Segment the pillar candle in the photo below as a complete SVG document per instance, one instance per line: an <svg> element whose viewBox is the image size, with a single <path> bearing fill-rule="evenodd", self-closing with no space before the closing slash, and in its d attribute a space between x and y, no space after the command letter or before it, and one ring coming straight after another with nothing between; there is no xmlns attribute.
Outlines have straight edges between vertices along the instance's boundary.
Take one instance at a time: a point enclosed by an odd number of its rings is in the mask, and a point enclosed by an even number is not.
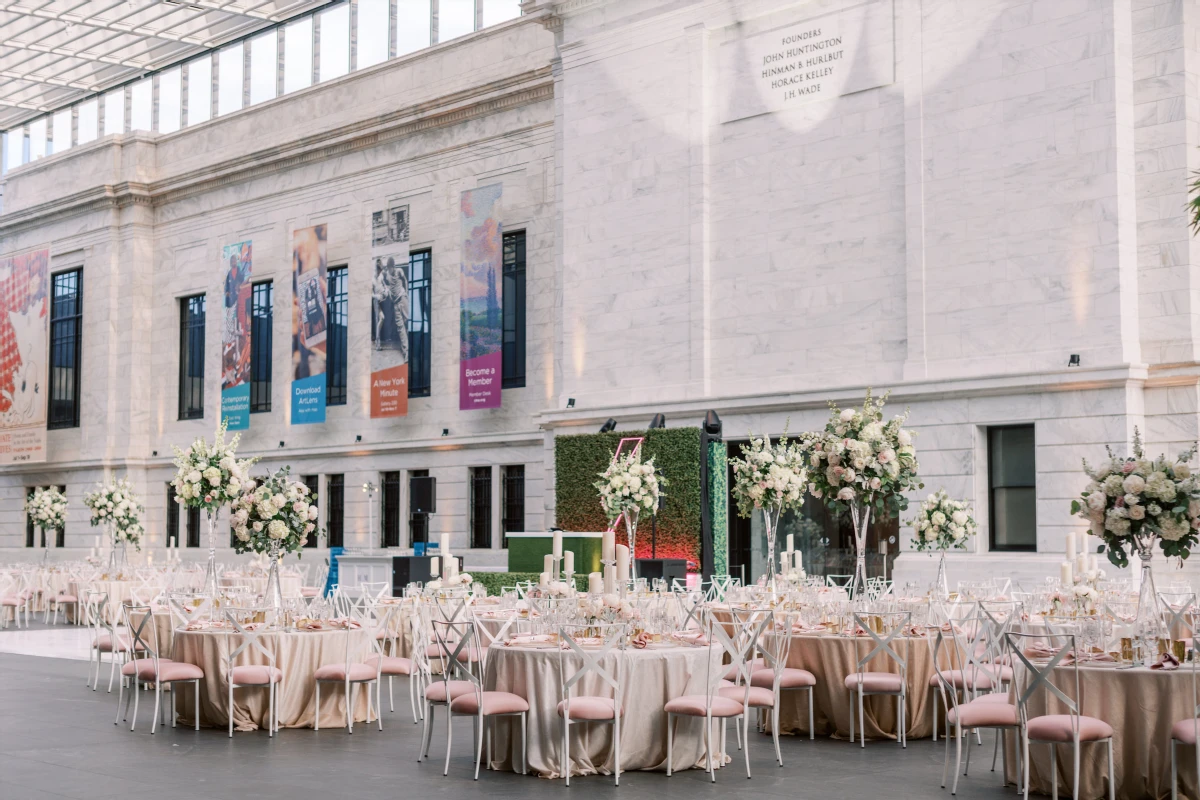
<svg viewBox="0 0 1200 800"><path fill-rule="evenodd" d="M154 556L153 552L148 552L148 563L152 565L154 560Z"/></svg>
<svg viewBox="0 0 1200 800"><path fill-rule="evenodd" d="M799 572L803 572L802 553L799 551L795 551L793 555L794 557L794 569Z"/></svg>
<svg viewBox="0 0 1200 800"><path fill-rule="evenodd" d="M442 533L440 536L440 543L441 555L444 557L450 555L451 551L450 541L451 537L451 533Z"/></svg>
<svg viewBox="0 0 1200 800"><path fill-rule="evenodd" d="M604 566L604 573L603 584L604 594L613 594L616 590L616 569L614 565L609 564Z"/></svg>
<svg viewBox="0 0 1200 800"><path fill-rule="evenodd" d="M1073 582L1073 578L1072 565L1070 561L1063 561L1060 566L1060 582L1065 586L1070 586Z"/></svg>
<svg viewBox="0 0 1200 800"><path fill-rule="evenodd" d="M1086 530L1082 530L1078 532L1079 542L1078 549L1080 553L1086 553L1090 550L1089 539L1089 532Z"/></svg>
<svg viewBox="0 0 1200 800"><path fill-rule="evenodd" d="M786 552L794 552L795 549L794 544L794 534L788 533L786 539Z"/></svg>
<svg viewBox="0 0 1200 800"><path fill-rule="evenodd" d="M567 551L563 554L564 562L564 566L563 571L569 575L573 575L575 571L574 566L574 551Z"/></svg>
<svg viewBox="0 0 1200 800"><path fill-rule="evenodd" d="M613 531L605 531L602 536L602 561L612 561L615 557L615 535Z"/></svg>
<svg viewBox="0 0 1200 800"><path fill-rule="evenodd" d="M562 558L563 554L563 537L561 531L554 531L552 538L552 553L555 558Z"/></svg>
<svg viewBox="0 0 1200 800"><path fill-rule="evenodd" d="M1065 553L1067 562L1073 562L1076 556L1077 546L1077 538L1073 532L1069 532L1066 541L1066 551Z"/></svg>
<svg viewBox="0 0 1200 800"><path fill-rule="evenodd" d="M548 574L553 574L554 570L554 557L551 553L544 556L544 572Z"/></svg>
<svg viewBox="0 0 1200 800"><path fill-rule="evenodd" d="M1087 555L1081 552L1077 556L1073 568L1073 574L1082 578L1087 570Z"/></svg>
<svg viewBox="0 0 1200 800"><path fill-rule="evenodd" d="M588 594L599 594L603 593L603 578L601 572L590 572L588 578Z"/></svg>
<svg viewBox="0 0 1200 800"><path fill-rule="evenodd" d="M447 579L453 580L457 578L458 574L458 562L457 558L452 557L446 559Z"/></svg>
<svg viewBox="0 0 1200 800"><path fill-rule="evenodd" d="M1098 572L1098 556L1094 555L1088 555L1088 561L1087 566L1088 572Z"/></svg>
<svg viewBox="0 0 1200 800"><path fill-rule="evenodd" d="M790 570L791 552L784 552L780 554L780 568L781 572L786 573Z"/></svg>
<svg viewBox="0 0 1200 800"><path fill-rule="evenodd" d="M616 580L619 585L623 585L629 580L629 548L624 545L615 545L616 565Z"/></svg>
<svg viewBox="0 0 1200 800"><path fill-rule="evenodd" d="M546 587L549 583L549 572L541 572L539 578L539 586Z"/></svg>
<svg viewBox="0 0 1200 800"><path fill-rule="evenodd" d="M430 571L432 576L440 576L440 561L439 557L435 556L430 558Z"/></svg>
<svg viewBox="0 0 1200 800"><path fill-rule="evenodd" d="M100 547L100 537L101 536L97 535L94 537L95 541L95 547L98 548Z"/></svg>

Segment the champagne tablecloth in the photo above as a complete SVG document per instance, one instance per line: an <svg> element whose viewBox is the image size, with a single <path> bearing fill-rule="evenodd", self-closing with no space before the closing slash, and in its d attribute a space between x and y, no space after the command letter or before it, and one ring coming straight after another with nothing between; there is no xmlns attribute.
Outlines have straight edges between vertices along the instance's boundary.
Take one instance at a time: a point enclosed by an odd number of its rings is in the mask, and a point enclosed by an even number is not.
<svg viewBox="0 0 1200 800"><path fill-rule="evenodd" d="M284 675L277 699L281 727L310 727L315 723L316 687L313 674L321 665L345 662L346 636L350 635L351 662L362 662L370 653L369 634L363 630L339 631L268 632L259 637L259 642L276 655L276 664ZM176 630L174 660L198 665L204 670L205 678L201 683L200 724L204 726L227 726L228 685L225 678L228 654L239 646L242 636L224 631L196 631ZM240 688L234 690L234 724L236 729L244 731L266 726L268 715L268 696L266 688ZM333 728L346 725L344 690L340 684L324 683L321 695L321 725ZM191 684L180 684L175 691L177 712L192 725L193 699ZM368 692L360 685L355 689L354 722L366 721ZM238 665L267 664L267 659L252 644L239 656Z"/></svg>
<svg viewBox="0 0 1200 800"><path fill-rule="evenodd" d="M267 577L258 575L250 576L245 576L238 573L226 572L221 575L220 582L222 587L229 587L236 584L249 586L253 592L262 595L266 589ZM297 598L301 596L302 579L300 575L293 573L280 573L280 580L281 593L284 598Z"/></svg>
<svg viewBox="0 0 1200 800"><path fill-rule="evenodd" d="M622 770L665 770L667 750L667 716L663 708L668 700L687 694L702 694L710 650L700 647L667 646L609 652L601 664L615 676L617 658L624 657L624 717L622 725ZM561 649L495 645L489 648L485 677L485 689L516 693L529 701L527 761L529 772L550 778L560 777L561 719L555 711L561 698L559 664ZM572 775L611 774L615 768L612 725L605 724L572 725L570 749ZM683 770L704 762L703 720L679 717L675 718L673 769ZM520 718L497 718L492 767L498 769L520 769ZM611 696L613 690L593 672L576 684L574 696ZM462 753L469 749L469 739L462 743ZM712 650L712 659L718 660L720 650ZM728 739L731 748L735 738L731 730Z"/></svg>
<svg viewBox="0 0 1200 800"><path fill-rule="evenodd" d="M87 589L107 593L108 601L105 611L108 623L115 625L124 624L120 606L127 605L132 599L132 592L141 585L139 581L131 580L95 580L86 586L82 584L74 583L70 584L71 593L78 597L81 603L85 602ZM144 594L143 600L148 602L155 592L148 590Z"/></svg>
<svg viewBox="0 0 1200 800"><path fill-rule="evenodd" d="M857 695L844 687L846 676L857 672L857 659L870 653L876 644L869 636L847 637L832 635L793 635L786 666L808 670L816 679L814 690L814 723L817 734L849 738L851 697ZM932 656L925 638L898 637L891 646L903 657L907 657L907 736L912 739L932 736L930 709L932 703L929 682L933 672ZM864 697L864 713L867 738L896 739L896 719L897 699L892 696L869 696ZM787 733L808 733L808 693L804 691L786 691L781 693L780 712L780 731ZM882 652L867 667L867 671L899 673L899 666ZM857 705L855 705L855 728L857 736Z"/></svg>
<svg viewBox="0 0 1200 800"><path fill-rule="evenodd" d="M1190 718L1192 695L1190 667L1186 665L1175 671L1151 670L1147 668L1083 667L1079 669L1080 691L1077 700L1082 714L1106 721L1114 728L1114 756L1118 799L1170 798L1170 727L1177 721ZM1083 744L1081 751L1081 800L1107 798L1106 746ZM1030 793L1050 793L1050 745L1030 743ZM1180 780L1180 797L1198 798L1194 749L1182 744L1177 751ZM1070 744L1058 748L1059 797L1071 797L1073 778ZM1067 712L1056 699L1049 711L1050 691L1040 687L1029 704L1029 715ZM1052 680L1070 696L1075 696L1071 669L1058 668ZM1016 750L1010 745L1006 771L1009 780L1016 781ZM1023 666L1017 664L1016 686L1024 685ZM1010 744L1016 738L1009 733Z"/></svg>

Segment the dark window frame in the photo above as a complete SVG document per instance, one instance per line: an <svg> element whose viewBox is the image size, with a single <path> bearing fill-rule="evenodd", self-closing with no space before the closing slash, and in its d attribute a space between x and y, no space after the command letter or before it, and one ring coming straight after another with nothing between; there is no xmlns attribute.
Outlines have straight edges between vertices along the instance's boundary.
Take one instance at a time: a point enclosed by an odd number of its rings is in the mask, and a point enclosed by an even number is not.
<svg viewBox="0 0 1200 800"><path fill-rule="evenodd" d="M326 406L346 405L348 397L348 369L349 365L348 346L348 267L344 265L327 268L327 317L328 321L326 374L327 380Z"/></svg>
<svg viewBox="0 0 1200 800"><path fill-rule="evenodd" d="M82 266L56 273L51 276L52 293L49 350L49 401L47 411L47 429L62 429L79 427L81 403L81 376L83 293ZM59 381L59 371L69 369L71 373L64 381ZM66 282L73 281L72 294L67 294ZM62 367L63 361L70 361L70 367ZM64 294L60 297L60 286L64 287Z"/></svg>
<svg viewBox="0 0 1200 800"><path fill-rule="evenodd" d="M409 398L431 397L431 367L432 345L431 310L432 302L432 249L410 251L408 282L410 310L408 327L409 343Z"/></svg>
<svg viewBox="0 0 1200 800"><path fill-rule="evenodd" d="M311 494L309 502L316 504L319 509L321 505L320 488L320 479L318 475L301 476L300 481L306 485L309 489ZM314 548L319 546L319 540L314 529L314 533L309 535L303 548Z"/></svg>
<svg viewBox="0 0 1200 800"><path fill-rule="evenodd" d="M474 466L469 468L469 546L473 549L492 549L492 533L491 529L492 515L492 466Z"/></svg>
<svg viewBox="0 0 1200 800"><path fill-rule="evenodd" d="M429 515L421 513L412 513L412 497L411 482L413 478L424 477L429 477L429 469L408 470L407 478L409 482L409 501L408 520L409 544L410 548L417 542L429 543Z"/></svg>
<svg viewBox="0 0 1200 800"><path fill-rule="evenodd" d="M987 426L986 433L987 484L989 532L989 552L1037 552L1036 462L1036 429L1034 423L1020 423L1007 425ZM1033 434L1034 439L1033 443L1034 473L1033 482L1028 484L1016 484L997 487L994 482L992 451L993 445L993 432L1015 429L1029 429ZM1018 488L1035 488L1035 500L1033 506L1033 541L1026 545L997 545L996 540L997 529L996 518L997 504L995 498L997 488L1005 489Z"/></svg>
<svg viewBox="0 0 1200 800"><path fill-rule="evenodd" d="M188 548L200 548L200 507L186 507L186 539L185 546Z"/></svg>
<svg viewBox="0 0 1200 800"><path fill-rule="evenodd" d="M401 471L386 471L381 474L380 509L381 531L381 547L400 547L400 491Z"/></svg>
<svg viewBox="0 0 1200 800"><path fill-rule="evenodd" d="M206 322L206 294L198 294L180 298L180 350L178 392L179 393L179 420L203 419L204 414L204 386Z"/></svg>
<svg viewBox="0 0 1200 800"><path fill-rule="evenodd" d="M250 413L268 413L272 410L273 328L273 281L268 280L252 284L250 319L251 328Z"/></svg>
<svg viewBox="0 0 1200 800"><path fill-rule="evenodd" d="M508 545L508 532L523 532L525 528L525 464L518 465L506 465L501 468L501 506L502 510L501 529L502 542L501 547L507 549Z"/></svg>
<svg viewBox="0 0 1200 800"><path fill-rule="evenodd" d="M525 388L526 381L526 232L522 230L503 234L502 261L502 389Z"/></svg>
<svg viewBox="0 0 1200 800"><path fill-rule="evenodd" d="M173 483L167 483L166 527L166 541L169 546L172 540L177 548L179 545L180 529L179 528L179 504L177 501L177 495L175 487Z"/></svg>
<svg viewBox="0 0 1200 800"><path fill-rule="evenodd" d="M331 474L326 476L326 486L327 504L326 511L327 547L344 547L344 529L345 485L344 474Z"/></svg>
<svg viewBox="0 0 1200 800"><path fill-rule="evenodd" d="M26 512L26 547L31 548L35 547L37 540L37 527L34 523L30 515ZM38 487L26 487L26 501L30 500Z"/></svg>

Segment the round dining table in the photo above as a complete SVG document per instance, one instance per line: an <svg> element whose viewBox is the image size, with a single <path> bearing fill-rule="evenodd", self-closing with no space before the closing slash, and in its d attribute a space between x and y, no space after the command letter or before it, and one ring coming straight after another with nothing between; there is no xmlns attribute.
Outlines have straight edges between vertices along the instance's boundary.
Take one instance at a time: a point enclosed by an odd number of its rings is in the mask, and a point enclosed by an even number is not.
<svg viewBox="0 0 1200 800"><path fill-rule="evenodd" d="M702 693L710 665L713 670L721 669L719 648L662 643L641 649L609 650L599 664L615 677L619 658L624 676L621 704L625 711L621 728L621 770L666 770L668 718L663 706L674 697ZM528 700L527 766L530 773L549 778L561 777L562 730L557 708L560 699L560 659L568 658L568 669L575 670L583 664L578 655L562 651L558 644L492 644L485 659L484 690L512 692ZM614 730L610 724L580 724L571 726L570 765L571 775L612 774L615 769ZM673 718L673 769L681 770L705 764L704 720L679 716ZM496 718L491 765L493 769L519 769L521 762L520 721L514 716ZM573 697L591 695L612 697L612 688L593 671L573 686Z"/></svg>
<svg viewBox="0 0 1200 800"><path fill-rule="evenodd" d="M368 632L361 629L332 628L321 630L284 630L263 632L257 639L275 657L275 664L284 674L277 695L279 726L290 728L313 727L316 717L316 686L313 674L322 665L344 663L348 646L352 663L362 662L370 655L372 648ZM174 631L174 660L198 665L206 676L200 683L200 725L205 726L228 726L228 655L242 643L243 635L226 628L191 630L180 628ZM264 688L235 688L233 712L234 726L239 731L254 730L268 725L268 691ZM344 689L340 684L328 683L321 687L321 725L334 728L346 725ZM175 689L176 708L182 724L193 724L192 684L179 684ZM365 687L359 686L354 691L353 713L355 722L366 722L368 697ZM251 644L239 656L237 665L266 665L270 661Z"/></svg>

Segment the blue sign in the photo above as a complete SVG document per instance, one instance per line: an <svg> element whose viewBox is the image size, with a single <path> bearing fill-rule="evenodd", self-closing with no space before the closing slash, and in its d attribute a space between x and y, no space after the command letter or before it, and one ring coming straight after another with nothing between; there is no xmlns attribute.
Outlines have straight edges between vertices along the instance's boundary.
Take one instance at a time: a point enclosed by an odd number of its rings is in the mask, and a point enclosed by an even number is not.
<svg viewBox="0 0 1200 800"><path fill-rule="evenodd" d="M345 547L331 547L329 551L329 569L326 584L322 595L327 596L332 592L332 587L338 583L339 562L337 557L344 552Z"/></svg>
<svg viewBox="0 0 1200 800"><path fill-rule="evenodd" d="M250 387L249 383L244 383L235 387L221 390L221 417L227 424L227 430L245 430L249 428L250 420Z"/></svg>
<svg viewBox="0 0 1200 800"><path fill-rule="evenodd" d="M323 373L292 381L291 406L291 424L301 424L322 423L326 422L326 392L327 376Z"/></svg>

